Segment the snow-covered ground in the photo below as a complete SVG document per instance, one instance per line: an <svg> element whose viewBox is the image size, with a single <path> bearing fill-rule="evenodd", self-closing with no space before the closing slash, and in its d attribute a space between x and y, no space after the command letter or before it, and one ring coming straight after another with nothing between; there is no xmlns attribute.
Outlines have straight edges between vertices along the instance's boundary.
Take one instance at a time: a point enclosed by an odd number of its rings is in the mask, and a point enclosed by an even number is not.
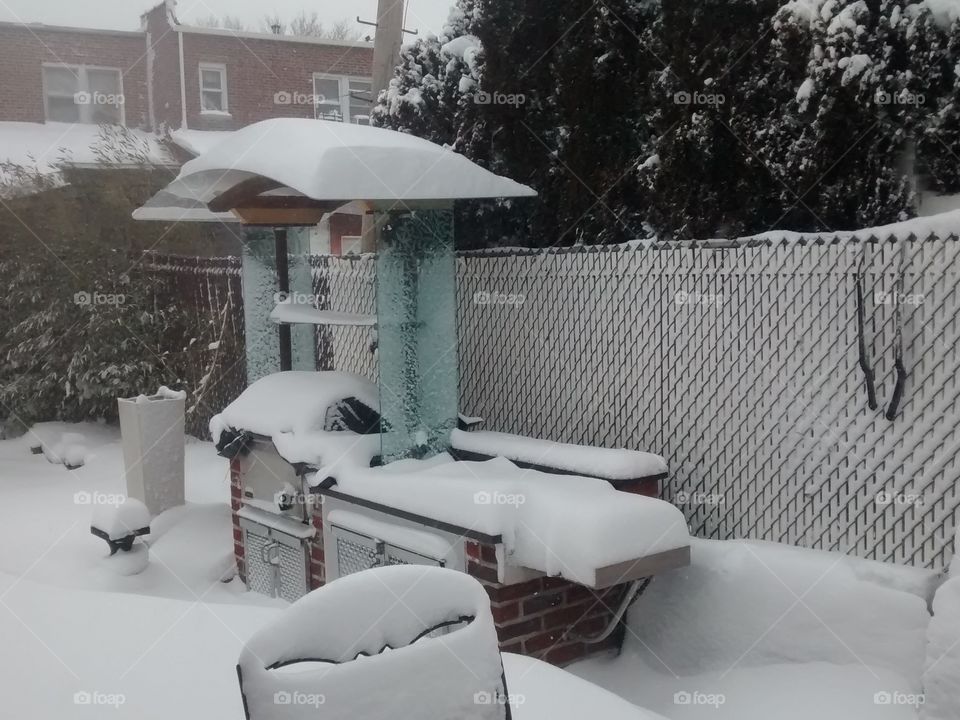
<svg viewBox="0 0 960 720"><path fill-rule="evenodd" d="M152 525L149 566L141 575L121 576L112 571L105 543L88 532L94 504L122 497L122 461L117 430L99 425L43 424L32 435L0 442L0 672L6 690L2 718L243 718L235 666L247 639L280 616L284 603L245 592L239 580L231 579L232 549L227 466L208 443L187 439L187 505L162 514ZM960 680L960 622L956 608L956 579L943 586L934 600L938 580L933 574L767 543L695 542L692 567L658 576L628 614L629 628L622 656L584 661L570 668L576 675L606 688L605 693L571 675L513 655L504 657L510 694L520 700L514 716L520 720L573 717L745 720L947 720L960 716L955 703ZM73 471L29 451L39 435L51 449L68 432L70 444L82 446L84 465ZM930 622L930 603L938 615Z"/></svg>
<svg viewBox="0 0 960 720"><path fill-rule="evenodd" d="M853 559L837 554L764 543L695 541L691 567L657 577L629 613L629 625L623 655L614 659L591 659L572 666L571 671L675 720L710 718L718 720L849 720L855 718L914 720L923 702L921 677L927 654L928 603L937 582L932 573Z"/></svg>

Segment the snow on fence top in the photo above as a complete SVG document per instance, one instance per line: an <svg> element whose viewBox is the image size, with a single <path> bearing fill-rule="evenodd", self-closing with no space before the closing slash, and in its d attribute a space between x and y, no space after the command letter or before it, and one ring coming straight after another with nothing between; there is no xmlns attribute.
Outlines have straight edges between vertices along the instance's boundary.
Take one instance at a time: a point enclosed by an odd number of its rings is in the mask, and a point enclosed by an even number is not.
<svg viewBox="0 0 960 720"><path fill-rule="evenodd" d="M535 196L535 192L528 187L489 172L449 149L404 133L366 126L298 118L278 118L255 123L232 133L183 166L179 175L167 188L171 193L208 202L244 181L256 177L268 178L298 193L317 200L345 201L362 200L446 200L473 198Z"/></svg>
<svg viewBox="0 0 960 720"><path fill-rule="evenodd" d="M626 480L660 475L667 472L667 464L663 457L655 454L635 450L602 448L562 443L493 431L477 431L467 432L455 429L451 435L453 448L493 456L501 456L525 463L614 480Z"/></svg>
<svg viewBox="0 0 960 720"><path fill-rule="evenodd" d="M237 663L245 702L250 719L315 718L319 713L327 719L462 718L481 720L503 717L501 702L478 703L475 698L502 695L502 666L488 596L479 582L464 573L426 566L389 566L347 576L299 599L276 620L257 632L246 644ZM427 637L431 630L449 625L448 633ZM291 702L294 697L314 698L316 702Z"/></svg>

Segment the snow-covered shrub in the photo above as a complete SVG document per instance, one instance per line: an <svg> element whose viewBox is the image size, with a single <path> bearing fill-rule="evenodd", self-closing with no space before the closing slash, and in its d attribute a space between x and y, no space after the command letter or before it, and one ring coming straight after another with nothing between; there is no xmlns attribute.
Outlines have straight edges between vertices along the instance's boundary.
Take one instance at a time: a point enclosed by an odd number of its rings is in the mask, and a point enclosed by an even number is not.
<svg viewBox="0 0 960 720"><path fill-rule="evenodd" d="M4 176L17 189L0 209L0 284L5 298L0 307L0 403L12 424L28 425L38 420L115 418L117 396L136 396L145 389L165 385L193 390L184 380L205 364L209 344L218 339L213 320L201 317L152 274L141 271L142 252L163 242L162 248L199 247L203 232L184 224L169 228L158 224L134 222L129 213L169 180L169 172L141 165L136 169L63 169L53 177L23 168L17 173L8 168ZM137 164L141 156L135 141L127 142L122 131L114 138L105 130L102 159Z"/></svg>
<svg viewBox="0 0 960 720"><path fill-rule="evenodd" d="M328 720L391 720L402 718L440 720L492 720L505 717L506 693L502 678L503 671L488 596L479 582L462 572L423 566L388 566L346 576L299 599L275 621L258 631L245 645L237 667L250 720L304 719L322 717Z"/></svg>
<svg viewBox="0 0 960 720"><path fill-rule="evenodd" d="M612 242L656 233L666 237L737 236L779 228L795 230L852 229L902 220L914 213L911 157L931 188L960 192L960 24L954 14L932 13L926 0L707 0L691 3L626 0L530 4L521 0L458 0L441 38L425 38L404 53L393 84L373 114L379 124L446 143L487 168L533 186L540 193L537 203L468 203L458 211L458 237L471 248L518 242L533 245Z"/></svg>

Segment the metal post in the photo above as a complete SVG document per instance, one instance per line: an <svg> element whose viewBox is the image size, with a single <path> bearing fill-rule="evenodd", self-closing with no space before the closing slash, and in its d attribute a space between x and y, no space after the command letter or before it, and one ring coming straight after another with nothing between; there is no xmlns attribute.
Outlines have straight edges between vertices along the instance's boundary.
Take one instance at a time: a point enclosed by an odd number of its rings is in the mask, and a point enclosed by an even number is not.
<svg viewBox="0 0 960 720"><path fill-rule="evenodd" d="M289 259L287 237L287 231L284 227L274 229L276 256L276 263L278 282L278 290L284 297L288 296L290 291L289 272ZM279 333L279 345L280 371L287 371L292 369L292 346L290 325L285 324L278 325Z"/></svg>

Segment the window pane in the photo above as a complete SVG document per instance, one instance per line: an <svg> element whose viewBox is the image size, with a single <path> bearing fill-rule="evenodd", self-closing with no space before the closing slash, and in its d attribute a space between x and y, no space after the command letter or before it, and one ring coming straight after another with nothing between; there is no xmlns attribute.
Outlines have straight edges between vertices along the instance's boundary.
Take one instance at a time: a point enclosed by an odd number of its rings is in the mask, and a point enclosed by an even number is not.
<svg viewBox="0 0 960 720"><path fill-rule="evenodd" d="M121 124L122 118L121 109L119 105L113 104L94 104L92 107L91 118L91 122L98 124Z"/></svg>
<svg viewBox="0 0 960 720"><path fill-rule="evenodd" d="M55 95L72 95L79 91L79 81L76 71L66 68L48 68L43 69L44 80L47 93Z"/></svg>
<svg viewBox="0 0 960 720"><path fill-rule="evenodd" d="M75 103L72 97L47 97L48 121L76 123L80 121L80 115L79 108Z"/></svg>
<svg viewBox="0 0 960 720"><path fill-rule="evenodd" d="M224 111L222 91L216 90L218 91L204 91L201 93L202 105L202 111Z"/></svg>
<svg viewBox="0 0 960 720"><path fill-rule="evenodd" d="M218 90L222 89L222 73L217 70L203 70L201 74L202 76L202 85L203 89Z"/></svg>
<svg viewBox="0 0 960 720"><path fill-rule="evenodd" d="M341 103L340 94L340 84L338 79L334 78L315 78L314 83L314 93L316 97L316 101L318 105L330 105L339 107Z"/></svg>
<svg viewBox="0 0 960 720"><path fill-rule="evenodd" d="M119 96L120 92L120 73L112 70L87 70L87 77L89 86L88 90L92 93L98 92L107 95Z"/></svg>
<svg viewBox="0 0 960 720"><path fill-rule="evenodd" d="M361 124L369 124L369 116L372 106L372 83L367 81L351 80L349 84L350 90L350 115L353 122Z"/></svg>

